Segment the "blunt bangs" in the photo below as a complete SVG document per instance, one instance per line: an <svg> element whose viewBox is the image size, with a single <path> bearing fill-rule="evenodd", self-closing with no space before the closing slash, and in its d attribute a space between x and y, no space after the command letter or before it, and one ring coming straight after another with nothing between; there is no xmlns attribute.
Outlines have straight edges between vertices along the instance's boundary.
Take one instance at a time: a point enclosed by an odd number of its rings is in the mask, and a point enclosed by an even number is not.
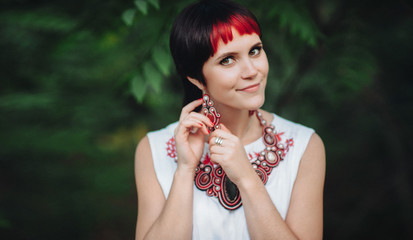
<svg viewBox="0 0 413 240"><path fill-rule="evenodd" d="M257 33L256 34L261 37L261 32L259 27L256 21L247 16L242 15L238 14L236 15L231 15L227 21L223 22L219 22L213 25L213 29L211 33L210 39L210 43L212 47L213 51L212 55L216 53L218 48L218 43L221 38L225 44L233 40L233 36L232 29L233 28L238 31L240 35Z"/></svg>

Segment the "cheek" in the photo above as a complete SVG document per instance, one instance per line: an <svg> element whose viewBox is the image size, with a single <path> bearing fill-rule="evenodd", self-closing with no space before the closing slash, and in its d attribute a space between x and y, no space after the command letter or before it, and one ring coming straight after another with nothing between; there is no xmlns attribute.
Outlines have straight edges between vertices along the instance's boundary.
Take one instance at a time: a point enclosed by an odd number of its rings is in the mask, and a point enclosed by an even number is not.
<svg viewBox="0 0 413 240"><path fill-rule="evenodd" d="M220 69L220 70L208 72L205 76L205 79L209 87L214 88L214 90L218 90L222 89L222 90L226 89L230 89L234 87L235 87L236 83L237 75L236 71L233 70L235 69Z"/></svg>
<svg viewBox="0 0 413 240"><path fill-rule="evenodd" d="M259 68L263 74L267 75L269 70L269 65L268 60L265 54L265 52L262 57L261 57L259 62L258 64Z"/></svg>

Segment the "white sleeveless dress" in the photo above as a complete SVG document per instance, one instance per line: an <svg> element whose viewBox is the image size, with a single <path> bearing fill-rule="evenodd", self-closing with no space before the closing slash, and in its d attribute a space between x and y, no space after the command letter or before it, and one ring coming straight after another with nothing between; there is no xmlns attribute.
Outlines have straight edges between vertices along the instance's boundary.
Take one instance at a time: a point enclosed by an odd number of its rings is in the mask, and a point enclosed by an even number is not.
<svg viewBox="0 0 413 240"><path fill-rule="evenodd" d="M314 130L282 118L274 114L273 124L277 132L277 137L280 143L283 143L286 155L272 171L265 186L273 202L283 219L285 219L288 211L291 196L301 159L311 136L314 132ZM206 192L198 189L194 183L193 220L193 239L202 239L215 240L219 239L232 240L250 239L243 207L242 206L235 210L228 210L224 208L216 197L208 196ZM168 197L177 165L174 160L175 156L174 135L174 131L178 123L175 122L160 130L148 133L152 154L156 176L166 198ZM246 152L252 162L254 156L265 148L262 137L245 147ZM205 149L202 159L208 154L208 144L205 144ZM175 224L179 224L179 219L177 219Z"/></svg>

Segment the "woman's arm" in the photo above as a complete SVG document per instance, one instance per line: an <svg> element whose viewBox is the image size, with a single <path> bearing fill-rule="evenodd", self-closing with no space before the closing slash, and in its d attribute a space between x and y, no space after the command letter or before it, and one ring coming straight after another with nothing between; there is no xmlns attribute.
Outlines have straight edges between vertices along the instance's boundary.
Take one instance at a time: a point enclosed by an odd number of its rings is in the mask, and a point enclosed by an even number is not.
<svg viewBox="0 0 413 240"><path fill-rule="evenodd" d="M222 130L216 130L210 137L210 142L211 160L220 164L229 177L238 187L241 195L249 232L251 239L322 239L322 233L323 220L322 216L324 178L325 174L325 159L324 146L320 138L317 134L313 134L302 157L293 190L287 217L285 222L282 218L273 203L263 183L251 166L241 143L237 137L231 134L227 128L222 125ZM214 142L217 135L225 139L222 146L217 146Z"/></svg>
<svg viewBox="0 0 413 240"><path fill-rule="evenodd" d="M245 178L246 180L240 183L239 189L241 194L249 232L252 239L322 239L323 225L323 193L325 173L325 157L324 146L321 139L317 134L313 134L302 158L293 190L286 221L284 222L271 200L264 186L259 178Z"/></svg>
<svg viewBox="0 0 413 240"><path fill-rule="evenodd" d="M173 181L170 193L166 201L155 174L149 142L146 136L138 145L135 158L135 173L138 196L138 215L136 231L136 239L169 239L172 237L178 239L190 239L192 234L192 212L193 190L193 182L194 174L191 174L191 171L181 171L181 169L177 169Z"/></svg>
<svg viewBox="0 0 413 240"><path fill-rule="evenodd" d="M322 239L323 235L323 195L325 176L326 165L324 144L319 136L314 133L311 138L306 150L302 158L293 190L290 205L286 219L286 222L290 228L296 235L300 239Z"/></svg>
<svg viewBox="0 0 413 240"><path fill-rule="evenodd" d="M136 182L138 194L138 217L137 224L136 239L190 239L192 235L193 189L193 185L195 170L203 153L205 135L209 133L206 126L213 127L212 123L206 116L192 111L203 102L199 99L192 102L185 106L182 110L178 126L175 130L176 153L178 157L176 169L169 194L166 201L155 174L150 146L147 136L142 140L137 147L135 159L135 168Z"/></svg>

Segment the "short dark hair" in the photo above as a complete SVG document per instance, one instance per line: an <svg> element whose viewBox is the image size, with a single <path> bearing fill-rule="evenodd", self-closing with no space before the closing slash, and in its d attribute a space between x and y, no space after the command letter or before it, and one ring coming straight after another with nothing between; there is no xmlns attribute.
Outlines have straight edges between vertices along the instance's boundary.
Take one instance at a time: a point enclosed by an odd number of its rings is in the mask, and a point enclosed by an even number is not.
<svg viewBox="0 0 413 240"><path fill-rule="evenodd" d="M183 104L185 105L192 101L202 97L202 93L197 87L187 80L187 76L199 80L202 84L206 85L202 72L203 65L217 50L217 44L221 38L225 43L233 39L231 28L233 27L238 31L240 35L256 33L261 37L261 31L257 19L249 10L234 2L227 0L202 0L192 4L183 9L174 22L172 28L170 38L170 48L175 65L178 73L182 79L184 88L184 100Z"/></svg>

